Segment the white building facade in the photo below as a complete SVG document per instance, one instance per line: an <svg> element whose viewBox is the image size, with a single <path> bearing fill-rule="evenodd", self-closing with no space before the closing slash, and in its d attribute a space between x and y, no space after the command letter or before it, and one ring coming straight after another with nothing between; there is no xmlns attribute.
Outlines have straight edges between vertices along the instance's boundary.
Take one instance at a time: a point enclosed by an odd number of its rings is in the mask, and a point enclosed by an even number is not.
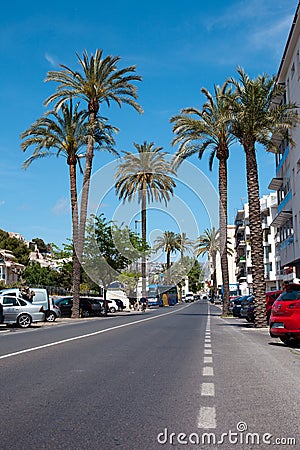
<svg viewBox="0 0 300 450"><path fill-rule="evenodd" d="M275 230L277 245L277 255L281 263L277 265L277 278L286 282L300 282L300 123L295 128L289 131L290 136L296 145L290 145L287 138L278 144L278 152L275 156L276 172L276 176L270 181L269 188L277 191L278 207L277 213L272 223L272 225ZM300 23L299 16L300 6L298 5L281 62L277 76L277 82L285 86L285 94L282 101L288 103L294 103L300 106Z"/></svg>

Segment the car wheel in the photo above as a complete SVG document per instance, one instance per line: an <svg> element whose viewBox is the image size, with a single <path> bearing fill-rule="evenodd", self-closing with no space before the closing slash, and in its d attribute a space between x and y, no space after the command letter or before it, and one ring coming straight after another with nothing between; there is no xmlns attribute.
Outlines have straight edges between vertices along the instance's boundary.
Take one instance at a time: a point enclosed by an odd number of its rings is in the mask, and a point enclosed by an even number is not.
<svg viewBox="0 0 300 450"><path fill-rule="evenodd" d="M284 336L280 337L280 339L284 344L289 345L294 341L292 338L287 336L286 338L286 336L282 337Z"/></svg>
<svg viewBox="0 0 300 450"><path fill-rule="evenodd" d="M110 307L109 309L110 313L115 313L116 312L116 308L114 307Z"/></svg>
<svg viewBox="0 0 300 450"><path fill-rule="evenodd" d="M17 319L17 325L22 328L26 328L30 327L32 321L31 317L27 314L21 314Z"/></svg>
<svg viewBox="0 0 300 450"><path fill-rule="evenodd" d="M87 311L85 310L81 312L81 316L82 318L87 317L91 316L89 315L91 314Z"/></svg>
<svg viewBox="0 0 300 450"><path fill-rule="evenodd" d="M47 313L45 319L48 322L54 322L56 319L56 314L52 311L51 311Z"/></svg>

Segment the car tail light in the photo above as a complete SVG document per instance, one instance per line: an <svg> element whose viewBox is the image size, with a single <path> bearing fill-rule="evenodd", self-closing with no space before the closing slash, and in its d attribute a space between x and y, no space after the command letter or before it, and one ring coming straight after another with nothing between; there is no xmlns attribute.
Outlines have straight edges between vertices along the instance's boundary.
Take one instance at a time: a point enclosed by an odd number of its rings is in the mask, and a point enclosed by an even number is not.
<svg viewBox="0 0 300 450"><path fill-rule="evenodd" d="M44 312L44 309L42 305L39 310L39 312Z"/></svg>
<svg viewBox="0 0 300 450"><path fill-rule="evenodd" d="M297 309L295 310L300 310L300 302L296 302L298 303L293 303L289 305L288 306L289 309L293 309L293 310Z"/></svg>

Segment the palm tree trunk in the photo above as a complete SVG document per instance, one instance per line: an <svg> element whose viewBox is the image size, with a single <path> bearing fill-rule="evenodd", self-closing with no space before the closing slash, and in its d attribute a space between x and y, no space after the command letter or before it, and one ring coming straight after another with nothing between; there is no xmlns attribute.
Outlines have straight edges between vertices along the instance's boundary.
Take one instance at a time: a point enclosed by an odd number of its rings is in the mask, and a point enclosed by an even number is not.
<svg viewBox="0 0 300 450"><path fill-rule="evenodd" d="M212 277L213 283L213 296L215 297L217 293L217 283L216 266L216 256L215 252L212 256L213 275L213 279Z"/></svg>
<svg viewBox="0 0 300 450"><path fill-rule="evenodd" d="M219 193L220 197L219 206L219 219L220 241L221 269L222 273L223 295L223 315L228 317L229 313L229 305L230 301L229 288L228 257L227 250L227 184L227 160L223 158L219 160Z"/></svg>
<svg viewBox="0 0 300 450"><path fill-rule="evenodd" d="M263 327L267 326L266 315L265 287L264 270L264 264L262 230L259 189L257 163L254 143L248 146L244 145L246 156L247 184L249 209L250 240L251 244L251 253L252 269L255 310L254 309L255 319L254 323L255 327Z"/></svg>
<svg viewBox="0 0 300 450"><path fill-rule="evenodd" d="M169 249L166 254L167 259L166 264L166 282L168 286L170 283L170 268L171 262L170 264L171 257L171 253Z"/></svg>
<svg viewBox="0 0 300 450"><path fill-rule="evenodd" d="M142 262L141 266L142 282L142 297L146 297L147 295L146 280L146 258L145 254L146 246L146 215L146 188L147 187L143 186L142 193L142 207L141 211L142 229L142 243L143 247Z"/></svg>
<svg viewBox="0 0 300 450"><path fill-rule="evenodd" d="M69 165L70 186L71 200L72 224L73 252L73 267L72 271L73 283L73 288L75 283L80 286L80 277L81 267L75 249L75 244L78 239L78 215L77 192L76 167L76 159L75 162L73 160ZM79 318L79 296L78 299L73 297L72 316L74 318Z"/></svg>
<svg viewBox="0 0 300 450"><path fill-rule="evenodd" d="M88 142L86 156L86 162L84 171L84 175L82 191L81 195L80 216L78 233L78 237L74 244L76 255L75 262L76 266L76 270L78 270L78 264L81 265L83 249L84 245L86 221L87 215L88 201L90 182L92 168L92 164L94 153L94 141L92 137L89 137ZM77 275L73 280L73 305L78 305L78 315L79 313L80 285L80 276ZM92 125L96 118L96 114L94 112L90 112L90 116L89 120ZM72 316L73 318L73 311Z"/></svg>

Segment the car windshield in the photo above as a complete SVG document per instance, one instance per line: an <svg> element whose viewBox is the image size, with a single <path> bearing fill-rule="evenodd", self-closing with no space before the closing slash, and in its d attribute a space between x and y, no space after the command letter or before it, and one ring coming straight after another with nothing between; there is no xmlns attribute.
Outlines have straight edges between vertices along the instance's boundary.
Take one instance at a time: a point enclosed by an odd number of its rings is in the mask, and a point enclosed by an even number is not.
<svg viewBox="0 0 300 450"><path fill-rule="evenodd" d="M286 291L281 294L278 298L277 300L284 301L295 300L299 300L300 298L300 292L299 290L295 290L293 291Z"/></svg>

